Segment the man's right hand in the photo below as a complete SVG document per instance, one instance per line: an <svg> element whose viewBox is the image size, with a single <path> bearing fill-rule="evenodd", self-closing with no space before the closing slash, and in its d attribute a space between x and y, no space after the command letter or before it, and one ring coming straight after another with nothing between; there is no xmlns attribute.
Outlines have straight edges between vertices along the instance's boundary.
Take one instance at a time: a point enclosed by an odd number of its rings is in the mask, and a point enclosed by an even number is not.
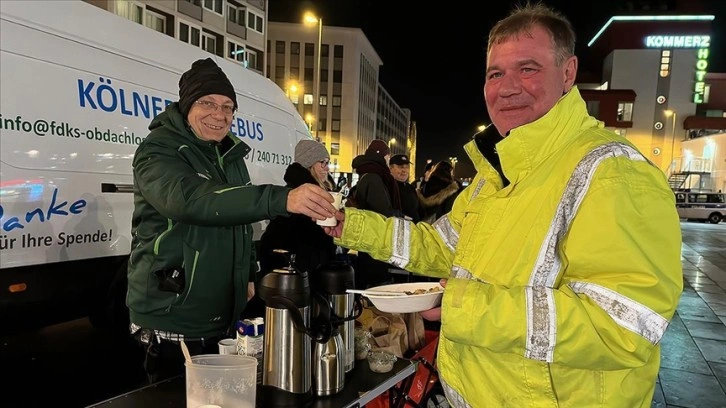
<svg viewBox="0 0 726 408"><path fill-rule="evenodd" d="M437 307L432 309L420 312L421 316L425 319L431 321L440 321L441 319L441 307ZM447 279L441 279L440 282L441 286L446 287Z"/></svg>
<svg viewBox="0 0 726 408"><path fill-rule="evenodd" d="M322 188L313 184L306 183L292 190L288 193L287 206L287 212L295 214L302 214L310 217L315 220L322 220L334 216L337 210L332 204L334 200L332 196Z"/></svg>

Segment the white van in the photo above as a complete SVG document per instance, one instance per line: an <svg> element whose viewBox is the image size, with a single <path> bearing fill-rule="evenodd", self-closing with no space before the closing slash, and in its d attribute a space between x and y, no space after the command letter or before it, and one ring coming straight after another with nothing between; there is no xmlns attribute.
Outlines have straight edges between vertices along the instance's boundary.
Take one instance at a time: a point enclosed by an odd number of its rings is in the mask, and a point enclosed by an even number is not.
<svg viewBox="0 0 726 408"><path fill-rule="evenodd" d="M136 147L147 136L149 123L168 104L178 99L178 80L197 58L213 57L235 86L239 108L231 130L253 149L246 159L253 183L282 184L284 170L292 162L294 147L298 140L311 137L305 123L280 88L266 78L239 65L80 1L0 1L0 313L3 317L3 330L20 325L35 326L99 312L116 272L123 269L130 247L130 222L133 206L131 163ZM264 226L255 225L256 240Z"/></svg>
<svg viewBox="0 0 726 408"><path fill-rule="evenodd" d="M702 192L676 191L676 206L679 217L691 220L706 220L716 225L726 217L726 193Z"/></svg>

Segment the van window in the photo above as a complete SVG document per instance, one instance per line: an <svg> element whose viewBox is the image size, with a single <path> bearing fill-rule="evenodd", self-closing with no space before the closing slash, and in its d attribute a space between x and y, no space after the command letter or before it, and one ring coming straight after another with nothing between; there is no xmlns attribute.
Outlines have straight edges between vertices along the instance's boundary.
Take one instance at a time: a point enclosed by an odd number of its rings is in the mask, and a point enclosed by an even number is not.
<svg viewBox="0 0 726 408"><path fill-rule="evenodd" d="M686 198L685 194L681 193L677 193L679 194L676 194L676 202L679 203L684 203Z"/></svg>

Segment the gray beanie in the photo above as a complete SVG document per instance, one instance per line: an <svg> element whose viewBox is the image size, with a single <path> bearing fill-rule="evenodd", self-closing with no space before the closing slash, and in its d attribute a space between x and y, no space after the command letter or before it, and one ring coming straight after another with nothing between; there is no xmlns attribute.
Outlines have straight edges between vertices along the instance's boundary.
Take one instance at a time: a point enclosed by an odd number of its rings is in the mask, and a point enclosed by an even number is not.
<svg viewBox="0 0 726 408"><path fill-rule="evenodd" d="M324 145L314 140L308 139L303 139L296 145L294 155L294 161L306 168L313 166L317 162L330 159L329 154Z"/></svg>

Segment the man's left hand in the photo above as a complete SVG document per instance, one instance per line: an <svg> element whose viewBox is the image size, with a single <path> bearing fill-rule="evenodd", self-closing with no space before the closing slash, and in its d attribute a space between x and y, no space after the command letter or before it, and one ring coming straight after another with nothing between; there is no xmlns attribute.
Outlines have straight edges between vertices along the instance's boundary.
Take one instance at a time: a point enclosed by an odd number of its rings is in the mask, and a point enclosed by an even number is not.
<svg viewBox="0 0 726 408"><path fill-rule="evenodd" d="M345 214L341 211L337 211L335 215L336 219L338 222L336 226L332 227L321 227L324 229L325 233L335 238L339 238L342 234L345 218Z"/></svg>

